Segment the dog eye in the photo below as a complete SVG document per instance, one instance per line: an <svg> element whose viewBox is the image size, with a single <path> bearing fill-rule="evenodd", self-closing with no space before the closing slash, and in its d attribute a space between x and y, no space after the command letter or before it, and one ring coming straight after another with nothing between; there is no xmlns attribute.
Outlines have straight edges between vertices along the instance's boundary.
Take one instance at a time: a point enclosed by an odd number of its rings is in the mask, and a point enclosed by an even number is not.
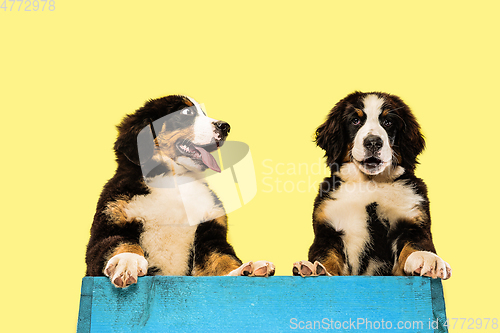
<svg viewBox="0 0 500 333"><path fill-rule="evenodd" d="M352 124L357 126L358 125L362 122L361 121L359 118L356 118L352 119Z"/></svg>
<svg viewBox="0 0 500 333"><path fill-rule="evenodd" d="M186 115L193 115L195 114L193 109L188 108L183 110L182 109L181 114Z"/></svg>
<svg viewBox="0 0 500 333"><path fill-rule="evenodd" d="M387 128L391 127L393 123L391 123L393 122L387 119L385 119L382 124L383 126Z"/></svg>

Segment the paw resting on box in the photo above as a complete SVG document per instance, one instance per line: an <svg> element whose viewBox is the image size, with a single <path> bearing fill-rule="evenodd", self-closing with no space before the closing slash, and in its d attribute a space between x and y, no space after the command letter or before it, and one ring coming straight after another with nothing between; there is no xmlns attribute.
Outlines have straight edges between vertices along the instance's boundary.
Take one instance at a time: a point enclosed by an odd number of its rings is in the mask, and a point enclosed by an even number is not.
<svg viewBox="0 0 500 333"><path fill-rule="evenodd" d="M264 261L258 261L254 262L250 261L242 265L238 268L234 270L227 274L227 276L241 276L260 277L264 277L273 276L275 272L275 267L272 262Z"/></svg>
<svg viewBox="0 0 500 333"><path fill-rule="evenodd" d="M112 257L108 262L104 271L104 274L109 277L114 286L118 288L124 288L132 284L137 283L138 276L144 276L147 272L148 266L148 262L143 256L133 253L122 253Z"/></svg>
<svg viewBox="0 0 500 333"><path fill-rule="evenodd" d="M427 251L415 251L409 255L405 263L404 270L406 274L411 275L417 275L430 277L434 278L440 278L445 280L451 277L452 271L450 265L435 254Z"/></svg>
<svg viewBox="0 0 500 333"><path fill-rule="evenodd" d="M320 262L316 261L313 263L304 260L304 261L295 262L293 266L293 275L296 276L308 277L311 276L332 276Z"/></svg>

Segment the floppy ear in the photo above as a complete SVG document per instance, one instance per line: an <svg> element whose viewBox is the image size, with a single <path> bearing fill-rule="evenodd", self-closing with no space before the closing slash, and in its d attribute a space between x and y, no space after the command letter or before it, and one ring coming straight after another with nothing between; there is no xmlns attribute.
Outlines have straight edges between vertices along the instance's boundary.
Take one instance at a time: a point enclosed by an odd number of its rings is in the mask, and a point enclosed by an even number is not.
<svg viewBox="0 0 500 333"><path fill-rule="evenodd" d="M129 115L117 126L119 134L114 146L117 156L121 153L127 157L127 159L137 165L145 164L148 161L153 157L155 147L154 142L153 134L151 130L151 125L147 120L139 121L133 115Z"/></svg>
<svg viewBox="0 0 500 333"><path fill-rule="evenodd" d="M343 127L343 113L345 106L345 104L343 100L336 104L334 108L330 112L325 122L317 128L315 138L316 145L325 150L325 156L327 159L327 163L331 169L336 163L339 167L343 162L344 158L347 151L347 147L345 137L345 131Z"/></svg>
<svg viewBox="0 0 500 333"><path fill-rule="evenodd" d="M398 137L398 141L397 146L399 146L399 152L401 156L401 166L408 170L413 171L418 163L417 157L425 148L425 140L421 132L420 126L408 106L406 106L403 111L399 113L404 122L401 132Z"/></svg>

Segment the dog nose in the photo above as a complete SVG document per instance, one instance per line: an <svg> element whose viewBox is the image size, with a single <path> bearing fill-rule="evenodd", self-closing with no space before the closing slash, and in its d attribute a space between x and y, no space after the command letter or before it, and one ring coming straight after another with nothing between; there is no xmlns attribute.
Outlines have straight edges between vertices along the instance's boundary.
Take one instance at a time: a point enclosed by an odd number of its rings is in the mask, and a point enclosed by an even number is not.
<svg viewBox="0 0 500 333"><path fill-rule="evenodd" d="M216 127L219 131L220 129L221 134L225 136L226 135L230 132L230 125L227 123L223 121L217 121L215 124Z"/></svg>
<svg viewBox="0 0 500 333"><path fill-rule="evenodd" d="M363 144L365 148L373 153L374 153L380 150L383 146L383 140L378 136L369 134L364 140Z"/></svg>

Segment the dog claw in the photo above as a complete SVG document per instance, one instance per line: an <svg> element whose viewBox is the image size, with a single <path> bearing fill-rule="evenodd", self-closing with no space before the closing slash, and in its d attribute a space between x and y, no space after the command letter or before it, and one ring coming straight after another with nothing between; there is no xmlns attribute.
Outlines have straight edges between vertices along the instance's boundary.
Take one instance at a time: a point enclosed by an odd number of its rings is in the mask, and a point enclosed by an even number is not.
<svg viewBox="0 0 500 333"><path fill-rule="evenodd" d="M138 276L142 276L146 274L148 266L147 260L142 256L132 253L122 253L113 257L109 260L103 274L109 277L114 286L118 288L125 288L130 285L138 282Z"/></svg>
<svg viewBox="0 0 500 333"><path fill-rule="evenodd" d="M260 277L264 277L273 276L275 273L275 267L272 262L264 261L260 261L254 262L250 261L242 265L238 268L234 270L227 274L227 276L239 276Z"/></svg>
<svg viewBox="0 0 500 333"><path fill-rule="evenodd" d="M292 272L294 276L300 276L304 277L315 276L332 276L321 263L317 261L313 263L303 260L305 261L299 261L294 263L293 267Z"/></svg>
<svg viewBox="0 0 500 333"><path fill-rule="evenodd" d="M417 251L410 254L407 259L405 263L404 270L406 274L411 275L417 275L429 277L436 279L436 278L440 278L445 280L451 277L452 270L449 264L441 259L440 257L433 253L425 251Z"/></svg>

